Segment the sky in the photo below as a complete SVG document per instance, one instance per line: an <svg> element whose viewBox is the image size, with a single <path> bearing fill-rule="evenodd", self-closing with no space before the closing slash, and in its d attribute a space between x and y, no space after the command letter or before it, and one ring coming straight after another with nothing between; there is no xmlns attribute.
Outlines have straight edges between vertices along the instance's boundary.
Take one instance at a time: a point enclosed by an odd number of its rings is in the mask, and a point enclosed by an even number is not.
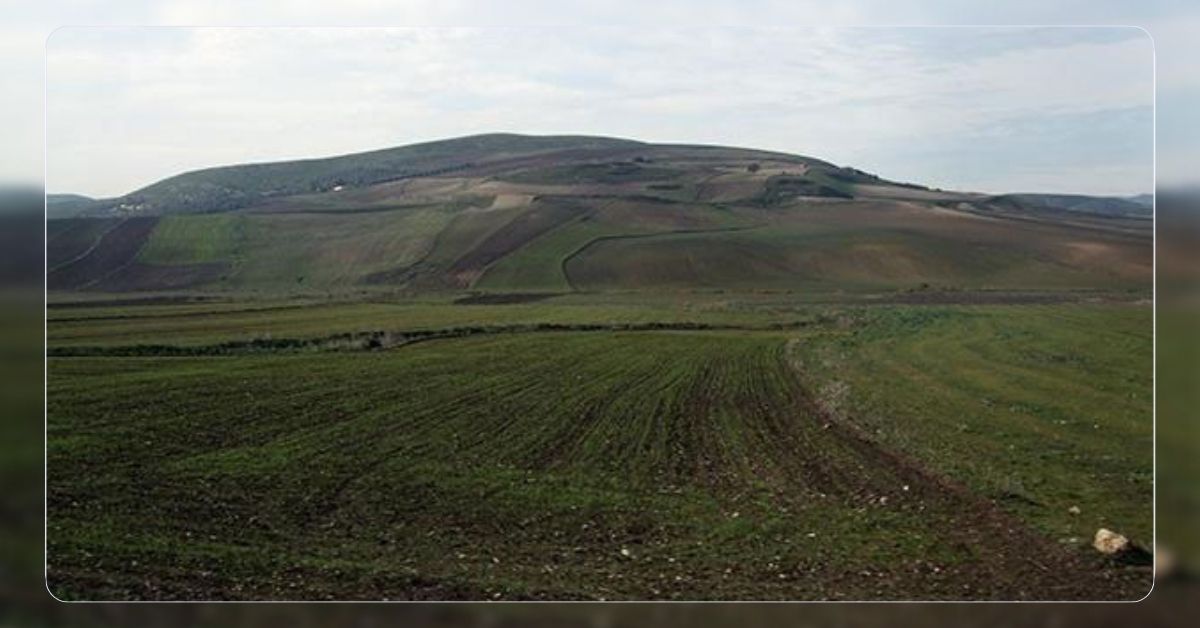
<svg viewBox="0 0 1200 628"><path fill-rule="evenodd" d="M415 31L235 29L229 30L59 28L47 42L46 172L49 189L100 195L120 194L180 171L220 164L320 156L490 130L587 133L761 147L805 154L939 187L993 191L1025 190L1117 194L1147 192L1151 182L1152 42L1141 29L806 29L755 33L692 24L1108 23L1145 25L1161 46L1185 51L1198 15L1184 3L1162 0L1137 6L1114 2L1008 3L1003 10L951 2L715 2L659 3L634 13L593 3L523 1L504 5L458 1L387 3L347 0L336 6L299 0L280 0L266 13L237 2L47 2L31 15L13 13L0 52L31 50L55 25L121 23L168 24L473 24L500 28L471 33L442 28ZM1159 63L1159 120L1196 136L1192 104L1200 102L1195 73L1174 53ZM41 127L19 128L0 157L1 179L42 177L10 148L41 139ZM1162 155L1191 156L1191 142L1160 134L1160 181L1195 178L1186 159L1161 159ZM22 118L32 103L14 97L0 102L0 115ZM11 85L30 78L28 68L12 66ZM610 24L583 34L578 24Z"/></svg>
<svg viewBox="0 0 1200 628"><path fill-rule="evenodd" d="M99 196L119 195L178 172L215 165L323 156L492 131L603 135L653 141L734 145L804 154L879 173L885 177L956 189L1121 194L1149 192L1153 184L1153 45L1146 32L1133 28L768 28L525 27L521 28L200 28L63 28L48 39L47 148L49 189Z"/></svg>

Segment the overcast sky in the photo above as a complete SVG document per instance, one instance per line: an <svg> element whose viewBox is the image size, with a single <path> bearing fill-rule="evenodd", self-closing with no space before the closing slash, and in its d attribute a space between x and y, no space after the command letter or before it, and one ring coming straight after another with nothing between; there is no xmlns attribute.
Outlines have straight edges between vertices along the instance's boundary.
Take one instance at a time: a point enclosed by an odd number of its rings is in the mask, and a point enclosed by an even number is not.
<svg viewBox="0 0 1200 628"><path fill-rule="evenodd" d="M1131 28L656 28L626 26L601 28L417 29L148 29L69 28L57 30L47 44L47 184L50 191L116 196L179 172L213 165L324 156L482 132L598 134L646 140L734 145L798 153L868 170L893 179L964 190L1066 192L1121 195L1150 192L1153 182L1153 45L1142 30Z"/></svg>

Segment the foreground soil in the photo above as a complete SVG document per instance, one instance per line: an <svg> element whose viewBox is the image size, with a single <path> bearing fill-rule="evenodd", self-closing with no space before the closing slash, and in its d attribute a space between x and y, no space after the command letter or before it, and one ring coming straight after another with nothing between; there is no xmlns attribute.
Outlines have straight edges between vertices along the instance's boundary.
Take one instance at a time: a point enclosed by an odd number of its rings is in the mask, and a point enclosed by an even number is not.
<svg viewBox="0 0 1200 628"><path fill-rule="evenodd" d="M907 305L805 317L806 324L694 326L472 328L478 333L427 337L416 343L264 343L220 354L151 354L150 345L73 346L61 337L48 370L48 572L51 591L68 599L1139 599L1150 588L1150 568L1101 558L1081 538L1098 517L1121 523L1138 541L1149 512L1149 486L1137 483L1141 432L1151 428L1129 420L1143 403L1138 351L1091 348L1053 321L1075 316L1136 344L1139 305L1058 304L939 310ZM970 372L975 356L985 355L995 368L966 383L926 368L934 384L905 385L901 371L867 392L868 365L888 365L879 350L915 366L937 342L963 353L935 350ZM120 314L194 326L205 305L156 303ZM1056 415L1063 396L1086 400L1095 430L1073 437L1073 425L1037 419ZM70 329L118 324L109 305L97 305L93 323L86 308L70 308ZM988 398L988 410L972 410L937 385ZM228 316L295 317L293 310L246 307ZM1074 457L1077 473L1059 472L1046 447ZM1036 333L1049 359L1012 339ZM887 397L891 431L881 429L880 394ZM1037 395L993 411L1004 395ZM1084 516L1069 515L1062 499L1083 505ZM457 305L481 316L496 312L483 305ZM519 298L504 307L549 307ZM954 456L933 454L914 443L932 444ZM1036 371L1037 386L1022 383Z"/></svg>

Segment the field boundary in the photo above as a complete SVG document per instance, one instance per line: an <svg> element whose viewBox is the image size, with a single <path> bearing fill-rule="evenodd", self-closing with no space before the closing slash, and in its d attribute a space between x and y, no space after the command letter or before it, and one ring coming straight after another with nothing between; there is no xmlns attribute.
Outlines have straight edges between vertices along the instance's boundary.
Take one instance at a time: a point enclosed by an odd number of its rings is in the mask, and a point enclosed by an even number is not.
<svg viewBox="0 0 1200 628"><path fill-rule="evenodd" d="M376 330L345 333L313 338L260 338L203 345L140 344L109 346L83 345L47 348L48 357L167 357L236 355L250 353L270 353L304 351L343 351L386 350L425 341L487 335L580 332L731 331L765 332L794 330L822 324L821 320L813 319L759 326L724 324L664 322L601 324L570 324L548 323L489 326L468 326L429 330L389 331Z"/></svg>
<svg viewBox="0 0 1200 628"><path fill-rule="evenodd" d="M668 237L678 235L717 233L745 231L761 228L766 224L757 224L722 227L709 229L690 229L663 231L638 234L603 235L591 239L564 257L560 263L560 267L569 289L573 291L579 291L572 279L567 269L568 263L587 249L603 241L630 239L643 239L657 237Z"/></svg>

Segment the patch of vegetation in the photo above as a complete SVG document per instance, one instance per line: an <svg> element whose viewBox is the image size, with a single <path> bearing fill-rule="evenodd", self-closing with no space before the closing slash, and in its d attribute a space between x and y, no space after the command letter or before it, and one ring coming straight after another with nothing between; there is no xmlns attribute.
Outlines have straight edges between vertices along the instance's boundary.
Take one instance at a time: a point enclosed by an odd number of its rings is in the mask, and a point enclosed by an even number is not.
<svg viewBox="0 0 1200 628"><path fill-rule="evenodd" d="M753 202L758 205L765 207L773 207L781 205L800 197L810 197L841 198L846 199L853 198L854 195L838 186L817 181L810 177L806 177L790 175L775 175L768 178L761 193Z"/></svg>
<svg viewBox="0 0 1200 628"><path fill-rule="evenodd" d="M541 184L574 184L595 183L612 184L667 180L674 179L682 175L681 171L665 167L650 166L630 161L541 167L505 175L503 179L518 183Z"/></svg>
<svg viewBox="0 0 1200 628"><path fill-rule="evenodd" d="M527 136L497 133L458 138L327 158L220 167L189 172L165 179L120 198L96 204L119 212L152 213L200 213L238 209L269 198L331 191L338 187L360 187L415 177L451 174L471 168L478 162L504 154L539 153L570 149L599 150L637 146L636 142L606 138L569 136Z"/></svg>
<svg viewBox="0 0 1200 628"><path fill-rule="evenodd" d="M244 231L246 218L235 214L205 214L207 215L169 216L159 221L137 257L141 261L154 264L186 264L228 261L243 247Z"/></svg>
<svg viewBox="0 0 1200 628"><path fill-rule="evenodd" d="M286 285L300 281L311 289L352 286L362 282L373 273L398 266L409 266L421 259L433 245L433 241L455 214L442 207L371 213L285 214L246 214L243 241L236 264L225 283L226 287L238 289L286 290Z"/></svg>
<svg viewBox="0 0 1200 628"><path fill-rule="evenodd" d="M792 325L813 319L815 308L799 304L776 308L728 306L702 295L666 295L656 298L636 294L623 297L615 295L578 295L572 298L562 296L546 301L508 304L478 304L467 307L454 303L452 296L436 299L332 303L321 300L300 301L266 301L258 304L216 303L198 304L76 307L53 312L48 322L50 348L102 347L144 345L198 346L272 338L315 339L367 330L422 331L448 328L499 325L630 325L691 323L718 326L741 326Z"/></svg>
<svg viewBox="0 0 1200 628"><path fill-rule="evenodd" d="M1003 501L1007 509L1037 525L1046 535L1084 546L1098 527L1114 528L1148 545L1152 539L1151 498L1152 407L1150 308L1133 306L1034 305L961 309L909 307L870 310L853 328L797 346L798 357L813 380L838 382L848 390L848 413L859 427L889 446L915 456L979 492Z"/></svg>
<svg viewBox="0 0 1200 628"><path fill-rule="evenodd" d="M775 599L1097 597L1139 598L1148 584L1146 571L1097 566L1079 541L1092 525L1108 524L1140 540L1149 527L1148 308L1124 304L1032 306L814 306L786 293L716 293L687 296L631 294L569 295L527 303L462 305L446 300L331 304L196 302L105 305L57 310L49 327L48 460L50 587L71 599L398 599Z"/></svg>

